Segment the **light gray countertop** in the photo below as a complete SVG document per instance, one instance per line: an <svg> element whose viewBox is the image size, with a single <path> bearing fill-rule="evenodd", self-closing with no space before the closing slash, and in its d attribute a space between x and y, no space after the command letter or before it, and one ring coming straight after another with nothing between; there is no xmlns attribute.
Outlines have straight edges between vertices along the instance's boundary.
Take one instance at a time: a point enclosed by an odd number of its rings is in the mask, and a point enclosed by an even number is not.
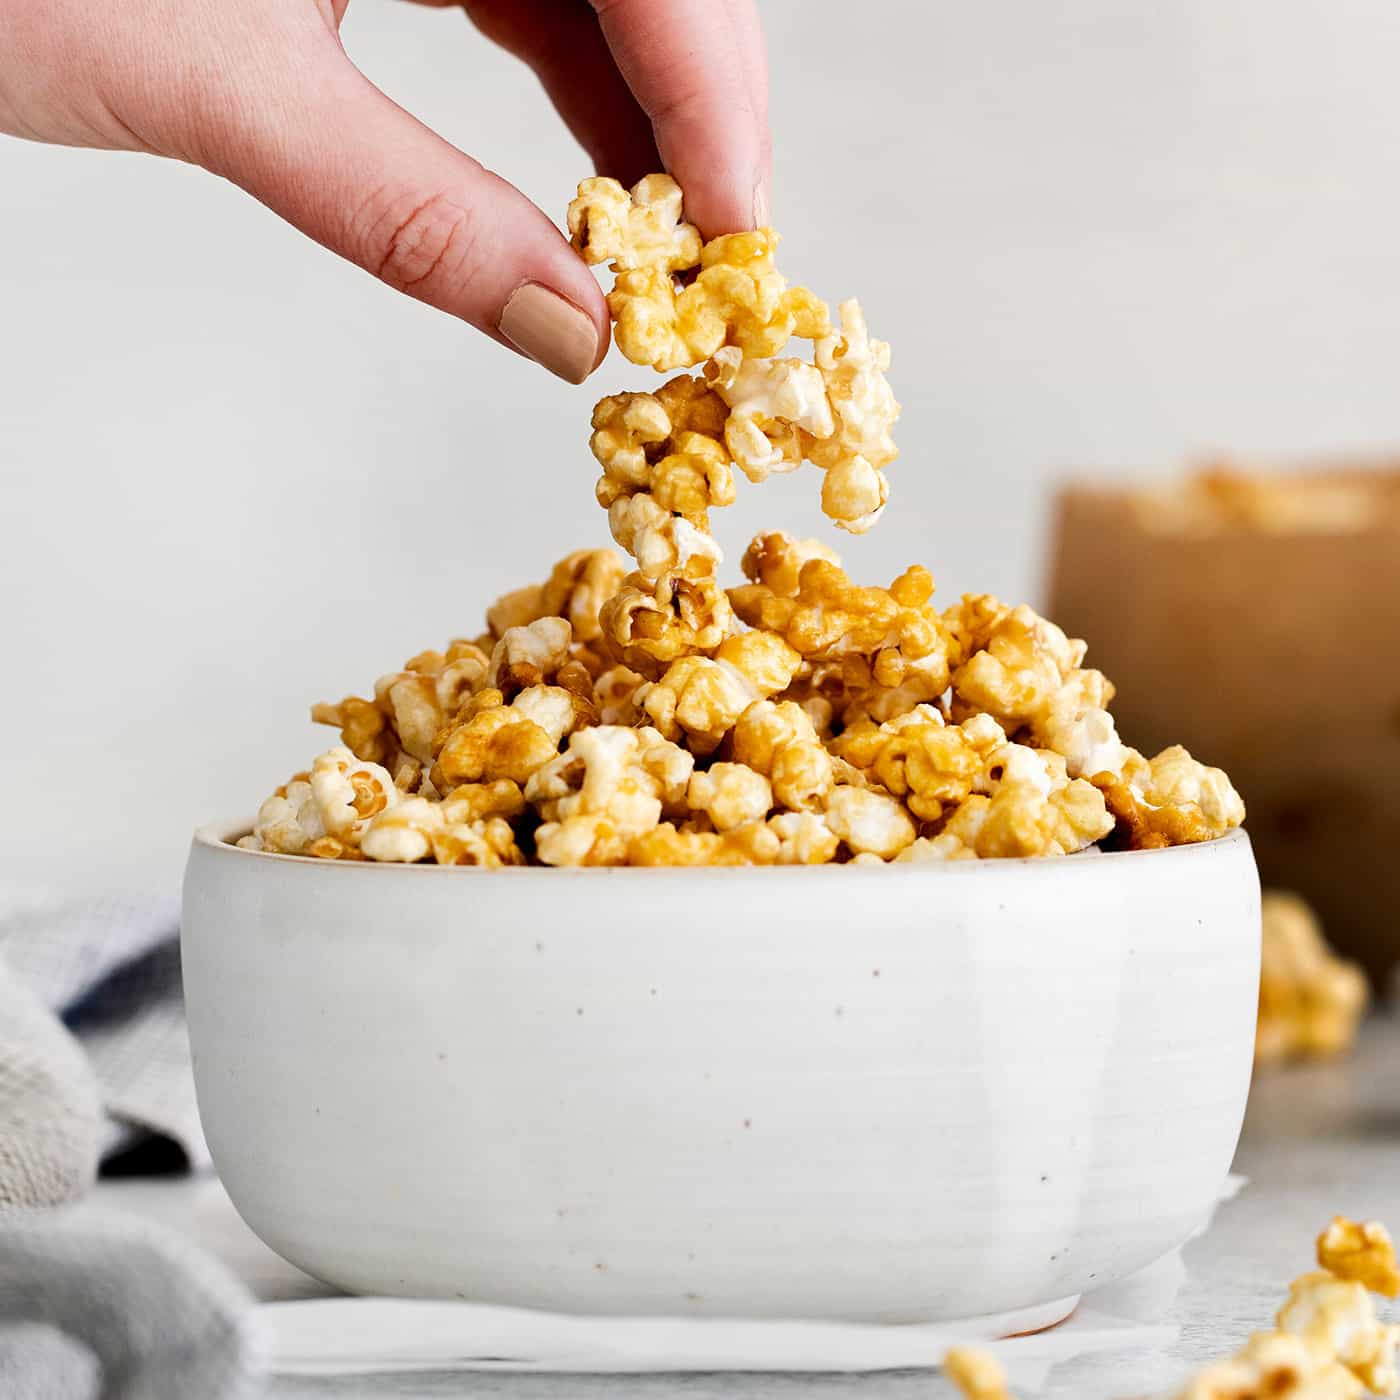
<svg viewBox="0 0 1400 1400"><path fill-rule="evenodd" d="M1086 1355L1055 1367L1040 1394L1053 1400L1108 1400L1169 1390L1194 1364L1229 1352L1254 1330L1268 1325L1290 1279L1311 1266L1312 1239L1335 1213L1383 1220L1400 1230L1400 1023L1386 1018L1369 1024L1355 1058L1343 1064L1273 1071L1256 1080L1235 1168L1250 1181L1239 1197L1222 1207L1210 1231L1186 1247L1187 1279L1163 1318L1180 1326L1178 1341L1155 1352ZM573 1397L655 1400L659 1397L857 1397L861 1400L921 1400L951 1393L946 1383L922 1370L864 1375L655 1375L633 1376L464 1373L350 1378L274 1378L268 1389L271 1400L308 1400L312 1397L489 1396L512 1400L562 1400ZM318 1296L321 1287L229 1230L212 1238L210 1222L198 1210L202 1183L175 1180L102 1182L93 1205L135 1212L167 1223L211 1243L262 1298Z"/></svg>

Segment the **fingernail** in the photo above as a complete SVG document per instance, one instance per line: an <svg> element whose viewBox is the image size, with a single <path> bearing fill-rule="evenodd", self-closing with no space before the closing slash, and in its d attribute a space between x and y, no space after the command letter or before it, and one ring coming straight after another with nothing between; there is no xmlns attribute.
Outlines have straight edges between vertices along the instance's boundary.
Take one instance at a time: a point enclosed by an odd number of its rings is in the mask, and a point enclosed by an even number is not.
<svg viewBox="0 0 1400 1400"><path fill-rule="evenodd" d="M516 289L505 305L497 325L501 334L520 351L559 377L573 384L582 383L594 369L599 353L598 333L593 320L583 310L555 291L539 283L527 282Z"/></svg>
<svg viewBox="0 0 1400 1400"><path fill-rule="evenodd" d="M753 216L756 229L768 226L770 214L769 196L765 181L761 177L754 188L753 197Z"/></svg>

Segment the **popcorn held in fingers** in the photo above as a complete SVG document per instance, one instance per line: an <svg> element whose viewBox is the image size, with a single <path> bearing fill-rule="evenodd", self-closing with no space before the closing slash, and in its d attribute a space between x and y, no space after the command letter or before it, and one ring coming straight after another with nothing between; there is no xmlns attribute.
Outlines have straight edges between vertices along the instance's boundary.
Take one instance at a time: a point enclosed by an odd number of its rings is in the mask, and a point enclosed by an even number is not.
<svg viewBox="0 0 1400 1400"><path fill-rule="evenodd" d="M314 706L312 717L339 730L341 744L267 798L243 846L276 854L353 860L468 865L819 865L1070 856L1096 846L1142 848L1211 839L1240 824L1244 807L1224 774L1171 747L1150 760L1122 742L1110 711L1113 684L1084 664L1085 646L1033 611L978 594L941 609L929 570L912 565L883 588L856 583L826 542L765 531L742 554L743 581L725 589L711 512L734 502L738 474L754 484L808 462L824 473L821 504L836 526L860 533L885 509L899 407L886 377L890 348L870 335L859 303L844 301L834 325L823 302L779 273L771 228L701 241L672 178L657 174L628 189L605 177L584 181L568 213L570 239L588 262L610 264L616 340L628 359L676 373L652 390L611 394L594 405L589 446L599 470L594 492L620 549L575 549L537 581L504 593L487 609L484 631L417 654L376 680L370 694Z"/></svg>
<svg viewBox="0 0 1400 1400"><path fill-rule="evenodd" d="M1295 1060L1330 1058L1350 1051L1369 1000L1369 990L1363 971L1356 965L1337 957L1328 945L1315 912L1297 894L1270 889L1263 894L1259 1008L1255 1046L1256 1066Z"/></svg>

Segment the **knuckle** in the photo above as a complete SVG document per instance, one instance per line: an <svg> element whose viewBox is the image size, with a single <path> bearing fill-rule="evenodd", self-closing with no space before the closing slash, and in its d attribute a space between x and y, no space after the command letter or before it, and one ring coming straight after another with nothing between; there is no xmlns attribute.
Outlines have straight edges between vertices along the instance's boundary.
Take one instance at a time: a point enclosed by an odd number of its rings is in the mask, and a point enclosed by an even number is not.
<svg viewBox="0 0 1400 1400"><path fill-rule="evenodd" d="M358 240L363 250L362 262L375 276L396 290L414 292L428 282L461 275L472 263L478 238L477 222L471 209L439 191L424 198L420 192L379 190L367 200L356 222L361 230Z"/></svg>

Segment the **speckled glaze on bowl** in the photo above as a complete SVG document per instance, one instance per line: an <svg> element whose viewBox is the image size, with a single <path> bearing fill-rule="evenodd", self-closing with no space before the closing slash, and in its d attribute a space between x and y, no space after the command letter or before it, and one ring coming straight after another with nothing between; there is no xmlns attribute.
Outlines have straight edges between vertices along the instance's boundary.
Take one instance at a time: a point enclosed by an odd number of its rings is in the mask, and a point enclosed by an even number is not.
<svg viewBox="0 0 1400 1400"><path fill-rule="evenodd" d="M228 826L196 833L185 881L184 974L200 1108L215 1161L238 1211L267 1243L299 1267L349 1291L449 1297L562 1310L907 1321L970 1317L1054 1303L1122 1277L1180 1244L1209 1214L1233 1155L1249 1081L1258 971L1259 887L1247 836L1170 850L1047 860L802 869L501 870L342 864L238 850Z"/></svg>

